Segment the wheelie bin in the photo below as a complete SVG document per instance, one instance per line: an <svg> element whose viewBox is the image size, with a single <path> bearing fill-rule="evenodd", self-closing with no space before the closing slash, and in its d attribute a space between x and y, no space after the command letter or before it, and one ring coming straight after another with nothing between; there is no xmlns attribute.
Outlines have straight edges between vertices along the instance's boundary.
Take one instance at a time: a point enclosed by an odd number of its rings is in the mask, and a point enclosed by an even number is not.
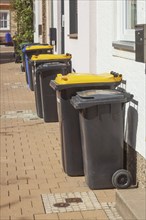
<svg viewBox="0 0 146 220"><path fill-rule="evenodd" d="M42 54L40 55L36 55L32 56L31 61L33 63L32 68L33 83L34 85L35 96L36 110L38 117L43 118L43 116L46 123L48 120L46 114L48 112L46 107L43 108L42 103L42 95L44 98L43 94L50 95L50 91L48 94L49 89L53 95L55 100L53 101L56 103L56 93L49 87L48 80L49 82L52 78L49 77L53 77L53 79L55 79L58 73L66 74L70 72L71 72L72 68L71 58L72 58L71 54ZM56 104L53 104L55 105L54 107L55 121L58 121L57 110ZM44 89L40 87L40 82L42 82L44 87ZM45 78L47 81L42 80L41 77L43 77L44 75L45 74ZM45 106L48 105L48 100L45 104L45 102L43 102ZM42 65L46 63L48 64L44 66ZM55 64L56 66L56 71L55 68ZM62 63L63 65L62 67L61 65ZM66 69L64 72L64 68ZM42 90L42 94L41 93L41 89ZM50 69L53 68L52 70ZM59 67L58 65L59 63ZM45 82L45 86L44 84Z"/></svg>
<svg viewBox="0 0 146 220"><path fill-rule="evenodd" d="M87 184L89 188L94 189L121 188L127 188L131 185L132 181L132 177L130 172L125 169L124 162L124 121L125 103L129 102L133 97L133 95L117 88L113 90L92 90L77 92L77 95L71 98L71 102L75 109L79 110L80 127L83 157L84 170L85 174L85 179Z"/></svg>
<svg viewBox="0 0 146 220"><path fill-rule="evenodd" d="M11 35L8 31L5 35L5 41L7 46L12 46L13 44Z"/></svg>
<svg viewBox="0 0 146 220"><path fill-rule="evenodd" d="M29 64L29 60L30 60L32 55L45 54L53 53L53 46L49 45L43 45L39 44L41 45L32 45L24 47L22 50L24 54L25 61L26 75L26 81L29 86L29 87L32 91L34 90L32 80L32 75L31 66Z"/></svg>
<svg viewBox="0 0 146 220"><path fill-rule="evenodd" d="M98 75L94 74L69 73L68 75L64 76L58 74L55 80L50 83L51 87L56 90L57 100L58 114L60 125L61 140L62 156L62 162L64 171L70 176L80 176L84 175L82 152L80 133L79 122L79 116L78 111L74 109L70 102L71 97L75 95L77 91L83 91L83 90L96 88L97 89L110 89L114 88L120 84L122 80L122 75L112 71L111 73L107 73Z"/></svg>
<svg viewBox="0 0 146 220"><path fill-rule="evenodd" d="M14 36L13 40L14 50L15 63L23 63L24 62L24 58L22 50L25 45L34 44L30 42L25 42L19 43L15 38ZM21 69L22 71L22 66Z"/></svg>
<svg viewBox="0 0 146 220"><path fill-rule="evenodd" d="M22 50L27 46L38 45L40 45L40 43L24 42L23 41L20 45L21 52L20 57L21 55L21 63L22 61L21 67L21 71L24 72L25 72L25 52L24 51L26 50Z"/></svg>
<svg viewBox="0 0 146 220"><path fill-rule="evenodd" d="M71 54L68 53L64 54L46 54L32 55L31 59L29 61L29 66L31 70L32 78L32 83L34 88L34 79L37 67L42 64L47 63L57 62L59 61L61 63L68 63L68 64L70 67L69 71L71 72L71 67L72 69L71 62L71 58L72 58Z"/></svg>

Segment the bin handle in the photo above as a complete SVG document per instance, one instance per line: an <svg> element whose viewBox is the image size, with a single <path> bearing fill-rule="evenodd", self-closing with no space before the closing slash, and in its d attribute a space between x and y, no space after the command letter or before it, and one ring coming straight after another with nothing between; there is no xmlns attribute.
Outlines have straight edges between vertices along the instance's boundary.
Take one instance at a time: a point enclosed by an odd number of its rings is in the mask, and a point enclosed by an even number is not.
<svg viewBox="0 0 146 220"><path fill-rule="evenodd" d="M68 81L68 78L66 76L62 76L61 79L65 81Z"/></svg>
<svg viewBox="0 0 146 220"><path fill-rule="evenodd" d="M111 71L110 74L111 74L115 77L122 77L122 74L116 73L118 72Z"/></svg>
<svg viewBox="0 0 146 220"><path fill-rule="evenodd" d="M66 53L66 56L70 56L72 59L72 55L70 53Z"/></svg>
<svg viewBox="0 0 146 220"><path fill-rule="evenodd" d="M82 99L94 99L96 97L90 96L86 97L82 96L84 97L81 96Z"/></svg>

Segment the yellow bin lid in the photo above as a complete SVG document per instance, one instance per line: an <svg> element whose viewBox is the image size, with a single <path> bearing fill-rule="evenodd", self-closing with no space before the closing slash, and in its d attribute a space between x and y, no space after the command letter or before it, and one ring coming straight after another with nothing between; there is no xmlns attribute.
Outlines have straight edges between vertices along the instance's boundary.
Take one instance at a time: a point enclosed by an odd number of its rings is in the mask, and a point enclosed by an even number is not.
<svg viewBox="0 0 146 220"><path fill-rule="evenodd" d="M52 49L53 49L53 46L51 45L30 45L32 46L27 46L26 49L26 51L39 50L40 50L47 49L45 50L49 49L47 50Z"/></svg>
<svg viewBox="0 0 146 220"><path fill-rule="evenodd" d="M114 83L121 82L122 80L122 76L121 74L117 74L115 75L111 73L105 73L97 75L98 74L84 73L70 73L66 75L58 74L57 73L57 77L55 79L55 83L62 85L73 84L91 83Z"/></svg>
<svg viewBox="0 0 146 220"><path fill-rule="evenodd" d="M37 55L33 55L31 58L31 61L37 61L52 60L60 60L71 59L72 58L71 54L41 54Z"/></svg>

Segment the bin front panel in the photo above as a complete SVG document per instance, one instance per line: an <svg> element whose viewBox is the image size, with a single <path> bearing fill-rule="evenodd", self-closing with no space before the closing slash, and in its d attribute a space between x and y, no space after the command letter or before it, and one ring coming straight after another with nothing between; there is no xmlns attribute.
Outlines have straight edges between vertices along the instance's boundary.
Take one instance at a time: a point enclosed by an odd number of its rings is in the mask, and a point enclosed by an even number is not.
<svg viewBox="0 0 146 220"><path fill-rule="evenodd" d="M42 105L41 96L40 89L40 85L39 74L41 73L37 72L38 73L34 75L34 86L35 100L36 108L36 112L38 116L38 117L43 118Z"/></svg>
<svg viewBox="0 0 146 220"><path fill-rule="evenodd" d="M80 132L80 126L79 121L78 110L74 109L74 107L70 104L70 100L72 96L76 95L77 91L81 91L93 89L93 85L88 84L90 85L86 86L84 84L80 85L79 83L78 87L57 90L56 94L57 96L57 102L58 116L60 124L60 129L62 148L62 160L63 168L66 173L71 176L75 176L84 175L84 173L82 151ZM104 88L103 86L99 86L98 84L94 85L96 89L99 89Z"/></svg>
<svg viewBox="0 0 146 220"><path fill-rule="evenodd" d="M68 72L68 66L64 64L58 64L57 66L57 63L52 65L46 64L42 65L40 68L39 78L40 84L40 90L42 106L43 117L45 122L53 122L58 121L57 107L56 100L56 93L49 85L51 80L55 79L55 78L58 73L67 74Z"/></svg>
<svg viewBox="0 0 146 220"><path fill-rule="evenodd" d="M124 104L111 104L113 105L107 104L109 105L104 105L91 107L86 109L80 110L80 123L82 144L83 152L83 156L85 176L86 181L89 187L92 189L113 188L112 181L112 176L117 169L122 169L124 165L123 162L124 161L123 154L123 131L124 109Z"/></svg>
<svg viewBox="0 0 146 220"><path fill-rule="evenodd" d="M26 81L29 86L30 83L29 70L28 59L29 59L26 53L25 56L25 71L26 77Z"/></svg>
<svg viewBox="0 0 146 220"><path fill-rule="evenodd" d="M74 111L74 109L72 105L70 105L70 101L71 94L75 94L76 90L76 89L70 91L62 90L61 92L57 90L57 105L58 115L60 127L61 144L62 148L61 153L62 151L62 160L63 168L66 173L71 176L77 176L84 175L83 167L83 163L82 152L80 134L79 117L79 113L78 111Z"/></svg>

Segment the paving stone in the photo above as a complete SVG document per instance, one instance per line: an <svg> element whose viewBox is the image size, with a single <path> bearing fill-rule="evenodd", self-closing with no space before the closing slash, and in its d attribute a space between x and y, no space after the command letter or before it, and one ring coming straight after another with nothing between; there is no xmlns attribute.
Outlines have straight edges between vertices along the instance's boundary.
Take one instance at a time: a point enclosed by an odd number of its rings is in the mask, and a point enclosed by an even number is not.
<svg viewBox="0 0 146 220"><path fill-rule="evenodd" d="M57 214L37 214L39 215L35 215L35 220L59 220L59 218Z"/></svg>
<svg viewBox="0 0 146 220"><path fill-rule="evenodd" d="M32 215L27 215L17 216L19 217L11 215L11 219L9 220L34 220L34 216ZM43 219L42 218L42 220L43 220Z"/></svg>
<svg viewBox="0 0 146 220"><path fill-rule="evenodd" d="M41 199L41 195L40 197L36 197L31 199L31 204L34 211L34 213L37 213L35 214L40 213L44 213L44 208L43 203Z"/></svg>
<svg viewBox="0 0 146 220"><path fill-rule="evenodd" d="M59 219L62 220L72 220L70 219L82 220L83 219L83 215L82 217L81 212L71 212L69 213L58 213Z"/></svg>
<svg viewBox="0 0 146 220"><path fill-rule="evenodd" d="M3 205L1 205L0 214L0 219L3 220L10 220L10 213L11 215L10 211L9 206Z"/></svg>

